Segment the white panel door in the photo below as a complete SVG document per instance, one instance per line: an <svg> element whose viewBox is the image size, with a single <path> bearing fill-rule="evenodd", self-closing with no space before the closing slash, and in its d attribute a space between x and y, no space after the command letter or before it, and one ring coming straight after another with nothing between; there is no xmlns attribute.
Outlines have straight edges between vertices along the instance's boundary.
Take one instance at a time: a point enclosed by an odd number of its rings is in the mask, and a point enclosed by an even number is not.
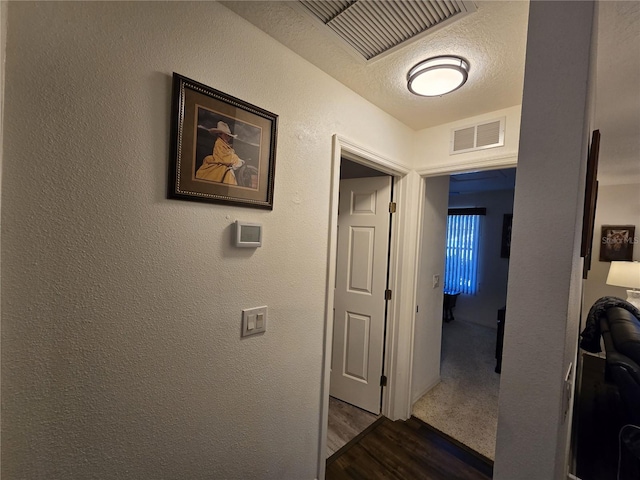
<svg viewBox="0 0 640 480"><path fill-rule="evenodd" d="M336 284L334 307L334 326L330 386L330 395L376 414L380 413L380 379L382 374L384 341L385 303L389 233L389 203L391 199L391 176L341 180L338 225Z"/></svg>

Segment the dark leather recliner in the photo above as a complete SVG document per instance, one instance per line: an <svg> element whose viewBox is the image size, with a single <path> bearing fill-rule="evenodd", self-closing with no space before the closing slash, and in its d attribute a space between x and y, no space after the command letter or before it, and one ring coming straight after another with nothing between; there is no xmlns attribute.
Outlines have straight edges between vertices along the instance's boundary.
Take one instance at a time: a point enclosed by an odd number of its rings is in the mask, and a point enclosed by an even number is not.
<svg viewBox="0 0 640 480"><path fill-rule="evenodd" d="M600 328L606 351L606 376L615 383L618 388L621 400L626 411L625 416L628 423L640 425L640 320L627 310L619 307L610 307L600 318Z"/></svg>

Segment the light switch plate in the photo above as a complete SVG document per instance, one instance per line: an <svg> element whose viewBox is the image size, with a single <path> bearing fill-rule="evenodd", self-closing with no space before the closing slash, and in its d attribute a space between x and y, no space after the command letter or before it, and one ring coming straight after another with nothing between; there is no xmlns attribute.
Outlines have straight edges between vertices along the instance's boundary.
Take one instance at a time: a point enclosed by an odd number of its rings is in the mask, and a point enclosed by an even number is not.
<svg viewBox="0 0 640 480"><path fill-rule="evenodd" d="M573 389L572 380L572 369L573 365L570 362L567 373L565 377L564 383L563 400L562 398L563 406L563 424L566 420L571 404L572 393Z"/></svg>
<svg viewBox="0 0 640 480"><path fill-rule="evenodd" d="M266 331L267 317L267 306L261 306L242 310L242 330L241 335L242 337L262 333Z"/></svg>

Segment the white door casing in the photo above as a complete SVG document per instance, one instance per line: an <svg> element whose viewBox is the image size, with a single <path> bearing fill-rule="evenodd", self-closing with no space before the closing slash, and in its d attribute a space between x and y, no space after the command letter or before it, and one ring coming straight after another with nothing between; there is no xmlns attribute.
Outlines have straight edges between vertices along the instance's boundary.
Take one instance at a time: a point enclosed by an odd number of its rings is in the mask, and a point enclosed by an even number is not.
<svg viewBox="0 0 640 480"><path fill-rule="evenodd" d="M331 364L330 395L376 414L380 413L380 379L382 374L385 322L385 291L387 283L387 276L389 237L389 203L391 199L391 176L340 180L340 198L338 212L338 234L332 358Z"/></svg>
<svg viewBox="0 0 640 480"><path fill-rule="evenodd" d="M394 291L393 298L387 304L386 347L384 372L388 379L387 386L382 392L382 413L392 420L407 419L410 415L410 396L413 329L417 277L418 227L420 216L418 212L422 207L422 195L418 193L422 184L420 176L404 164L375 152L336 133L332 138L332 166L331 171L328 265L325 311L325 335L322 359L322 380L320 396L320 423L316 478L325 479L328 414L334 321L334 306L336 269L339 191L341 158L345 158L370 167L393 177L393 195L398 207L392 225L389 263L389 287Z"/></svg>

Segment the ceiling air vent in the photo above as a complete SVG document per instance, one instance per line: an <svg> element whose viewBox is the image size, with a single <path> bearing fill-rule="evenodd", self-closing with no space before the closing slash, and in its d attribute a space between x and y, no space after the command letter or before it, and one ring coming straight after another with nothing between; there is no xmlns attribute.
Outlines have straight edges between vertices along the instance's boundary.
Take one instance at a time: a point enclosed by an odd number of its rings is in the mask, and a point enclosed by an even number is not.
<svg viewBox="0 0 640 480"><path fill-rule="evenodd" d="M502 118L466 127L458 128L452 130L450 145L450 154L456 154L497 147L504 146L504 136L506 116Z"/></svg>
<svg viewBox="0 0 640 480"><path fill-rule="evenodd" d="M415 40L432 31L477 10L473 1L461 0L415 0L411 1L401 0L376 1L364 0L336 0L312 1L302 0L293 4L298 9L320 22L347 44L351 52L368 61L399 48L411 40Z"/></svg>

